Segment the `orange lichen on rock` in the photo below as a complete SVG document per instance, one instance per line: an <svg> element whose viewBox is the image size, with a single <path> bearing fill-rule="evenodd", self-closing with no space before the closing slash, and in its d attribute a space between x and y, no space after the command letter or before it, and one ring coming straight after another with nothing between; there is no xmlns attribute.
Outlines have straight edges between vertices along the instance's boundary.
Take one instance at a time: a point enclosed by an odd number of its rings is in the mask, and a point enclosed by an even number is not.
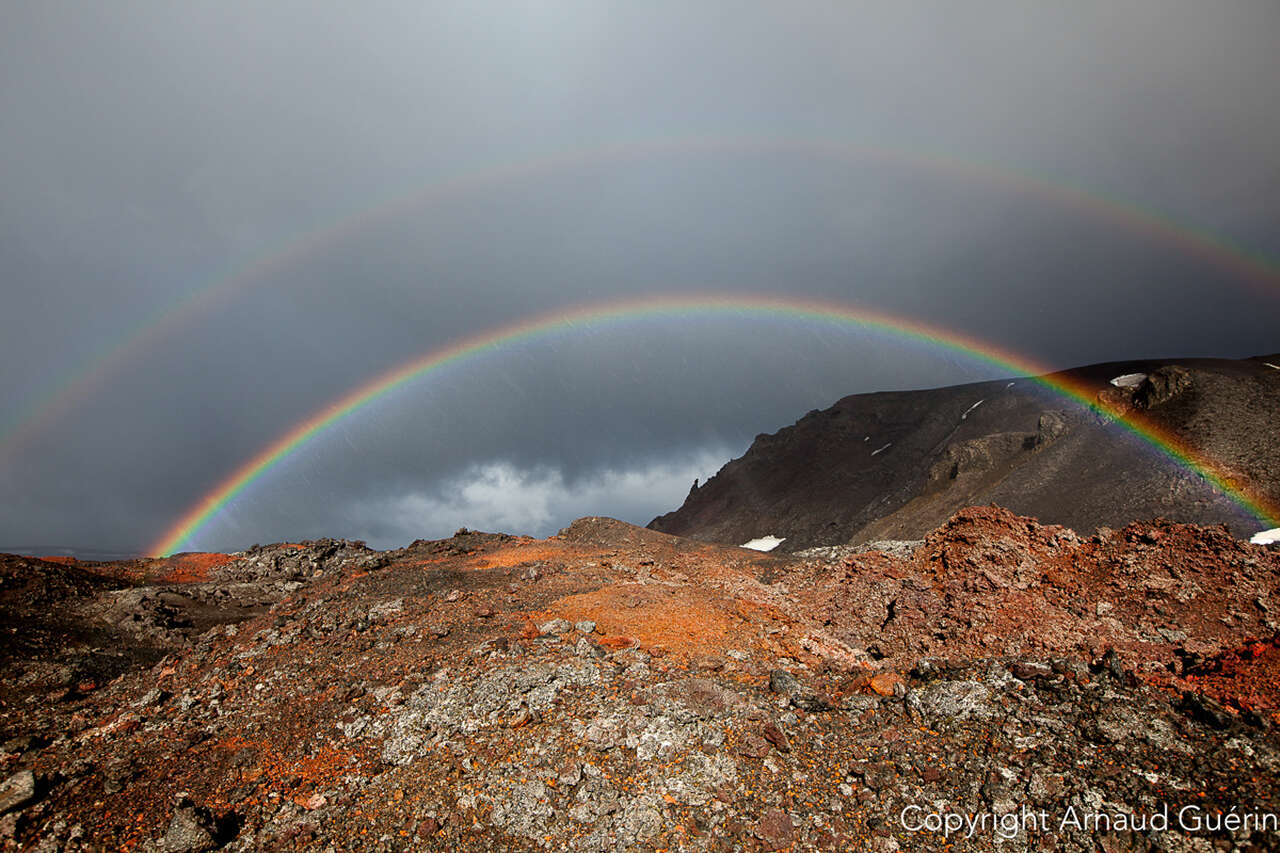
<svg viewBox="0 0 1280 853"><path fill-rule="evenodd" d="M594 621L599 631L608 637L631 639L643 649L661 649L665 654L686 658L701 654L722 654L726 649L740 647L749 640L744 624L735 612L734 602L725 601L705 591L689 587L671 588L632 584L619 584L560 599L547 610L547 616L565 618L572 622L584 620Z"/></svg>
<svg viewBox="0 0 1280 853"><path fill-rule="evenodd" d="M343 772L351 769L355 752L326 745L310 752L299 755L287 755L288 744L275 742L270 739L255 740L232 735L218 742L213 748L228 756L238 753L248 753L254 756L254 765L235 771L239 783L254 781L273 787L287 785L294 788L326 784Z"/></svg>
<svg viewBox="0 0 1280 853"><path fill-rule="evenodd" d="M869 679L868 686L876 693L882 696L893 696L896 685L904 683L902 678L898 674L891 672L887 672L874 675Z"/></svg>
<svg viewBox="0 0 1280 853"><path fill-rule="evenodd" d="M562 560L573 556L573 547L553 540L537 540L522 538L517 543L509 547L500 548L478 557L476 567L482 569L507 568L544 561Z"/></svg>
<svg viewBox="0 0 1280 853"><path fill-rule="evenodd" d="M1280 636L1267 641L1247 643L1238 648L1227 650L1182 676L1179 686L1211 697L1233 708L1269 717L1276 723L1280 723L1280 700L1276 694L1276 685L1280 683Z"/></svg>
<svg viewBox="0 0 1280 853"><path fill-rule="evenodd" d="M12 831L17 849L62 849L67 827L81 825L87 848L159 847L173 827L201 816L210 832L225 818L239 849L384 849L467 850L569 848L594 832L602 850L642 827L648 850L774 846L800 850L866 850L904 804L943 801L992 785L1047 809L1088 789L1117 804L1161 801L1173 769L1194 760L1200 792L1179 792L1209 810L1236 801L1265 812L1280 810L1274 771L1280 752L1265 720L1280 704L1280 639L1273 638L1280 552L1233 540L1225 531L1159 522L1085 538L992 508L967 509L909 553L769 555L684 540L603 518L583 519L547 541L473 532L384 552L337 540L250 549L219 569L219 554L66 566L0 554L0 602L29 637L0 659L0 708L19 722L4 733L43 788ZM944 839L921 832L899 846L911 850L942 850ZM158 577L209 580L206 585L145 583ZM1011 790L989 768L1010 768ZM146 654L107 655L108 645Z"/></svg>
<svg viewBox="0 0 1280 853"><path fill-rule="evenodd" d="M175 555L158 563L155 567L161 571L152 577L157 583L200 583L209 581L211 571L233 560L231 556L221 553L194 552Z"/></svg>

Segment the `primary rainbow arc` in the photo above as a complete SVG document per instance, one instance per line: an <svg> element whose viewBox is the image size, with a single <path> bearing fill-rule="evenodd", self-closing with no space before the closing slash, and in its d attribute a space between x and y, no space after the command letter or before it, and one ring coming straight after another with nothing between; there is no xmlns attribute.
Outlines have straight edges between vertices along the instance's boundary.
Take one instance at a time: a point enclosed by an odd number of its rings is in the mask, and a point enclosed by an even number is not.
<svg viewBox="0 0 1280 853"><path fill-rule="evenodd" d="M202 529L222 508L285 458L328 427L413 380L449 364L511 344L573 326L584 326L633 317L733 312L841 322L881 330L963 354L978 361L1016 372L1060 395L1105 413L1184 467L1205 479L1268 527L1280 526L1280 508L1242 483L1174 435L1126 413L1110 409L1095 398L1091 388L1071 378L1056 374L1029 358L963 334L883 312L821 301L734 294L670 295L595 304L537 316L469 337L405 362L355 388L298 423L220 482L170 527L148 552L159 557L171 554Z"/></svg>

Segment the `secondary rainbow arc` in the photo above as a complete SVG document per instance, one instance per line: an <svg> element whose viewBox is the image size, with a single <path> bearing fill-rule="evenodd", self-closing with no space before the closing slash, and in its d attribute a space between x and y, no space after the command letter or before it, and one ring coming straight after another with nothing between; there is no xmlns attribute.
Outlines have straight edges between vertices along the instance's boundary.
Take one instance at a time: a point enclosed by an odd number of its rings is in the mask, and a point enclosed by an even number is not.
<svg viewBox="0 0 1280 853"><path fill-rule="evenodd" d="M1105 413L1133 433L1220 490L1267 527L1280 526L1280 508L1172 434L1132 415L1108 407L1096 399L1092 389L1028 358L964 334L879 311L820 301L717 293L660 296L587 305L541 315L468 337L405 362L354 388L294 426L212 488L160 537L147 552L160 557L173 553L211 521L220 510L271 469L323 430L411 381L444 366L513 343L573 326L581 327L631 317L735 312L841 322L882 330L942 348L1020 374L1062 396Z"/></svg>
<svg viewBox="0 0 1280 853"><path fill-rule="evenodd" d="M238 293L364 229L422 206L573 168L676 155L783 154L852 162L869 162L991 186L1068 209L1216 265L1268 295L1280 296L1280 265L1268 257L1233 244L1215 234L1180 223L1157 212L1089 188L1015 168L970 160L952 155L870 144L798 137L693 135L611 143L551 153L459 174L432 183L428 187L392 197L328 225L304 233L237 266L152 313L140 323L51 384L53 388L24 407L6 424L0 424L0 462L106 381L107 377L144 352L147 346L215 308Z"/></svg>

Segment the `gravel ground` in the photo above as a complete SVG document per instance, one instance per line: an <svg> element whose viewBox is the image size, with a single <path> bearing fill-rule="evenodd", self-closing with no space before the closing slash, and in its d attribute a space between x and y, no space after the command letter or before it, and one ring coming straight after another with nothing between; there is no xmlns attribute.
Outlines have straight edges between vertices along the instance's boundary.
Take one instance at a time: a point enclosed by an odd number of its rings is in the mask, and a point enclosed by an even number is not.
<svg viewBox="0 0 1280 853"><path fill-rule="evenodd" d="M1280 814L1276 615L1280 549L1238 542L1223 529L1154 522L1086 538L990 507L965 509L919 544L835 554L774 555L692 542L601 518L583 519L547 541L471 532L386 553L335 539L122 565L0 557L0 602L5 622L0 694L0 848L42 850L1069 850L1275 850L1280 840L1266 816Z"/></svg>

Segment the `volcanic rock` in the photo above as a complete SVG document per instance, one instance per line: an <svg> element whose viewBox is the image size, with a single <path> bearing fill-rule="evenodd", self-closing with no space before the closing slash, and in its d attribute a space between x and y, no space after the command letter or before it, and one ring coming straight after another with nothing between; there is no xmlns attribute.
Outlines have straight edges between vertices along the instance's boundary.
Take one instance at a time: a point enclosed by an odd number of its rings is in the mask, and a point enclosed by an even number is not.
<svg viewBox="0 0 1280 853"><path fill-rule="evenodd" d="M1238 538L1258 533L1257 519L1209 483L1113 423L1115 411L1132 415L1157 434L1172 434L1232 480L1249 484L1254 496L1280 506L1280 467L1274 463L1274 420L1280 409L1280 373L1260 358L1238 360L1185 359L1174 362L1128 362L1093 365L1045 377L1048 384L1065 382L1100 401L1110 412L1092 411L1030 379L1001 380L929 390L852 395L771 434L759 434L749 449L688 495L682 506L649 522L651 529L710 542L737 544L769 534L782 540L775 553L880 541L918 539L966 505L995 504L1085 533L1157 517L1197 524L1226 524ZM1110 380L1128 376L1141 380L1116 386Z"/></svg>
<svg viewBox="0 0 1280 853"><path fill-rule="evenodd" d="M35 777L30 770L23 770L12 775L0 784L0 815L23 807L35 799L37 790Z"/></svg>
<svg viewBox="0 0 1280 853"><path fill-rule="evenodd" d="M184 798L176 804L171 819L161 842L161 849L167 853L200 853L218 848L216 821L207 809L201 808Z"/></svg>
<svg viewBox="0 0 1280 853"><path fill-rule="evenodd" d="M0 849L299 850L509 850L942 849L939 833L906 831L898 817L911 804L946 802L973 811L1020 804L1057 813L1065 802L1137 812L1166 799L1203 808L1280 812L1280 643L1274 621L1280 550L1239 541L1226 528L1144 520L1094 538L993 507L968 507L909 547L762 553L679 538L601 518L583 519L546 540L477 533L380 553L334 540L179 560L79 565L0 556L0 761L7 763ZM1032 844L1064 851L1150 850L1149 838L1067 830ZM103 619L119 601L159 601L189 622L140 632ZM1167 849L1205 849L1206 838L1175 830L1158 840ZM97 687L53 700L49 691L87 680ZM1243 836L1229 843L1267 849L1273 838ZM476 608L502 600L501 612L477 619ZM519 581L537 563L539 583Z"/></svg>

